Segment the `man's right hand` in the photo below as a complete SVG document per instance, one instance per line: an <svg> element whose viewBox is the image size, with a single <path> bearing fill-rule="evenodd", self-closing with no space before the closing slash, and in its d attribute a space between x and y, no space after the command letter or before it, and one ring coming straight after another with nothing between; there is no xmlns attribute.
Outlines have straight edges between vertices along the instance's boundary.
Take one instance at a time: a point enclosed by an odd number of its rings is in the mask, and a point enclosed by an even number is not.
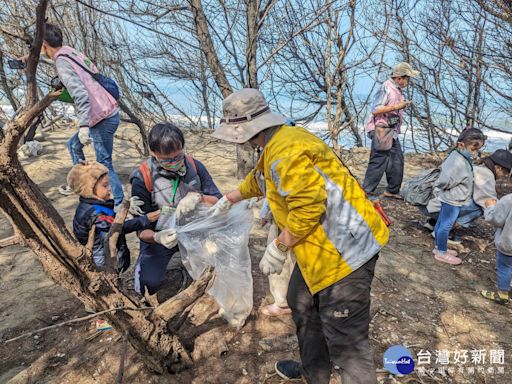
<svg viewBox="0 0 512 384"><path fill-rule="evenodd" d="M78 134L78 138L81 144L85 146L91 144L92 140L89 133L89 128L87 127L80 127L79 130Z"/></svg>

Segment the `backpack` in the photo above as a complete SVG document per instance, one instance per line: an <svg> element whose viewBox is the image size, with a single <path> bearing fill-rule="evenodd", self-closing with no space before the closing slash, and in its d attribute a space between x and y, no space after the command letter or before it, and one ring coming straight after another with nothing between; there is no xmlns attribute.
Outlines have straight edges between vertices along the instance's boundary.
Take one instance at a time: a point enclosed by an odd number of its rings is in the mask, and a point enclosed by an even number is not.
<svg viewBox="0 0 512 384"><path fill-rule="evenodd" d="M146 158L139 166L139 171L143 179L145 187L148 192L152 192L153 190L153 182L152 177L151 170L148 164L148 160ZM190 155L186 154L185 153L185 157L187 161L192 167L197 174L197 166L194 160Z"/></svg>
<svg viewBox="0 0 512 384"><path fill-rule="evenodd" d="M432 168L424 171L418 175L406 181L403 186L400 193L404 200L411 204L418 205L422 205L426 206L429 201L434 197L433 192L433 187L436 180L438 179L440 172L440 168Z"/></svg>
<svg viewBox="0 0 512 384"><path fill-rule="evenodd" d="M70 59L80 67L86 72L104 88L116 101L120 99L120 93L119 88L116 82L112 79L100 73L94 73L84 66L71 56L66 54L60 54L59 57L65 57Z"/></svg>

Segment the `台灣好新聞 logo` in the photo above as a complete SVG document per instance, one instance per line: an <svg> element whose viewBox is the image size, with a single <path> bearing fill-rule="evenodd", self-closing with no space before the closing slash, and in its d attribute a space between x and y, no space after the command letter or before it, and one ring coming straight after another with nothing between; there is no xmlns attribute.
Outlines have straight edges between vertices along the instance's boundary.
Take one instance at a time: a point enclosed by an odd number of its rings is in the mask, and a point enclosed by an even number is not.
<svg viewBox="0 0 512 384"><path fill-rule="evenodd" d="M384 368L391 373L396 374L411 374L414 370L414 363L411 352L405 347L400 345L395 345L387 349L384 354Z"/></svg>

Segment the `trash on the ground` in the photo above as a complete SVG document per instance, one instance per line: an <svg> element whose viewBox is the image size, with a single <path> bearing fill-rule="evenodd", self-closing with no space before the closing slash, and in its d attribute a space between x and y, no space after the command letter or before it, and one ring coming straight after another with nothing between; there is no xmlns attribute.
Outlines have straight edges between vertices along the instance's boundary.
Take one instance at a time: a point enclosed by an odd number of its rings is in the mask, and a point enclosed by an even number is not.
<svg viewBox="0 0 512 384"><path fill-rule="evenodd" d="M113 329L112 328L112 327L106 320L102 319L97 319L96 322L96 331L100 332Z"/></svg>
<svg viewBox="0 0 512 384"><path fill-rule="evenodd" d="M43 145L39 142L36 140L32 141L29 141L24 144L17 150L18 156L21 159L26 159L26 158L39 156L43 151Z"/></svg>

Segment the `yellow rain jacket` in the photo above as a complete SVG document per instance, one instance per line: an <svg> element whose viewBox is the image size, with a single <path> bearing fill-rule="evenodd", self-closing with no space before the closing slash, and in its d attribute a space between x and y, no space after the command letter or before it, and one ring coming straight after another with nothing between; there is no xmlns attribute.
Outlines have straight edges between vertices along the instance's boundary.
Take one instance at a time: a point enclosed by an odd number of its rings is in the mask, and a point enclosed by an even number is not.
<svg viewBox="0 0 512 384"><path fill-rule="evenodd" d="M255 169L251 171L238 188L244 198L266 195L275 221L281 230L287 228L293 235L302 239L293 248L297 263L312 295L339 281L364 264L376 254L388 242L389 234L387 227L355 179L330 148L320 139L303 128L283 125L275 133L266 145Z"/></svg>

